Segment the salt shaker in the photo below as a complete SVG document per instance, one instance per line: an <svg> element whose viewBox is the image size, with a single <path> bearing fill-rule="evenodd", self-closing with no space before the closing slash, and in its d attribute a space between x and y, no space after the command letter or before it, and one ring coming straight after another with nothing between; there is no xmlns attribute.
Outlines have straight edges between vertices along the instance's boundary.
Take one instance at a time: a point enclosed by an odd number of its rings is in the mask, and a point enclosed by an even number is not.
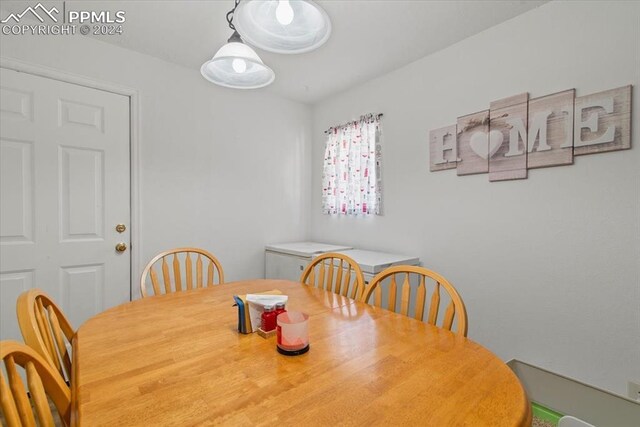
<svg viewBox="0 0 640 427"><path fill-rule="evenodd" d="M273 305L269 305L264 307L264 311L261 317L261 329L266 332L276 329L276 321L277 315Z"/></svg>
<svg viewBox="0 0 640 427"><path fill-rule="evenodd" d="M278 315L287 311L285 307L285 303L283 302L281 303L277 303L275 307L276 319Z"/></svg>

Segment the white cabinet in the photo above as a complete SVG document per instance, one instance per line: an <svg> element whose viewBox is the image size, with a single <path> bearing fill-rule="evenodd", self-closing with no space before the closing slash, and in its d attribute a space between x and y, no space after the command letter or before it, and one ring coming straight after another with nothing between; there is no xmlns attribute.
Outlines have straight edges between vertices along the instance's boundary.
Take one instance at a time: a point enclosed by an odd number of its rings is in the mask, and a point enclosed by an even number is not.
<svg viewBox="0 0 640 427"><path fill-rule="evenodd" d="M378 273L389 267L397 265L419 265L420 262L418 257L374 251L355 249L349 250L342 250L338 252L351 258L356 261L362 270L365 280L367 283Z"/></svg>
<svg viewBox="0 0 640 427"><path fill-rule="evenodd" d="M296 242L267 245L265 249L265 278L270 279L284 279L298 281L304 269L314 257L327 252L337 252L349 256L357 262L362 270L367 283L379 272L393 265L419 265L419 257L374 251L355 249L346 246L325 244L314 242Z"/></svg>
<svg viewBox="0 0 640 427"><path fill-rule="evenodd" d="M341 251L349 249L351 247L342 245L332 245L314 242L297 242L291 243L272 244L265 247L265 278L270 279L284 279L298 281L304 269L314 257L323 253Z"/></svg>
<svg viewBox="0 0 640 427"><path fill-rule="evenodd" d="M265 251L265 277L268 279L283 279L295 281L299 281L301 274L312 258L302 257L270 251Z"/></svg>
<svg viewBox="0 0 640 427"><path fill-rule="evenodd" d="M339 252L350 257L356 261L362 270L366 285L372 280L375 275L389 267L397 265L419 265L420 261L418 257L406 255L356 249ZM382 290L382 307L389 309L388 305L389 295L389 279L385 279L379 285ZM419 282L415 278L410 281L411 291L410 289L411 298L414 299ZM396 303L402 301L402 287L398 286L396 292ZM409 311L409 315L413 315L414 311L413 305Z"/></svg>

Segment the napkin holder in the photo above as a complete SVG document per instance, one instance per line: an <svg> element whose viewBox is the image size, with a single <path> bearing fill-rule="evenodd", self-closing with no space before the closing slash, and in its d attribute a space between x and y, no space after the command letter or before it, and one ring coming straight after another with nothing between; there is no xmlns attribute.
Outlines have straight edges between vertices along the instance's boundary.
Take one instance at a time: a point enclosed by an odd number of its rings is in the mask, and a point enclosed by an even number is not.
<svg viewBox="0 0 640 427"><path fill-rule="evenodd" d="M255 294L239 295L234 295L233 297L238 309L238 332L245 334L250 334L258 331L261 323L261 318L265 305L271 305L280 302L286 303L289 298L280 291L276 289ZM266 332L268 335L270 332Z"/></svg>

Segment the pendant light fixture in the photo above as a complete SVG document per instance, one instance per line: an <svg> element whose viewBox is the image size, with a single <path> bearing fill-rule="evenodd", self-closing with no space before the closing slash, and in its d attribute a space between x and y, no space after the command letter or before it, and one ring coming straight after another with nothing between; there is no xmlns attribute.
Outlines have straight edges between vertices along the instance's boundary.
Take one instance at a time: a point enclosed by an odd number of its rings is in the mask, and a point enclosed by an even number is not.
<svg viewBox="0 0 640 427"><path fill-rule="evenodd" d="M227 43L218 50L212 59L204 63L201 68L201 74L208 80L218 85L231 88L244 89L254 89L264 87L272 83L276 77L272 69L264 64L255 51L249 46L245 44L233 25L234 14L240 0L236 0L234 8L227 13L226 18L229 26L233 32Z"/></svg>
<svg viewBox="0 0 640 427"><path fill-rule="evenodd" d="M283 54L295 54L308 52L318 48L327 41L331 33L331 23L327 14L319 5L309 0L242 0L238 6L235 15L235 23L240 34L249 44L267 51Z"/></svg>

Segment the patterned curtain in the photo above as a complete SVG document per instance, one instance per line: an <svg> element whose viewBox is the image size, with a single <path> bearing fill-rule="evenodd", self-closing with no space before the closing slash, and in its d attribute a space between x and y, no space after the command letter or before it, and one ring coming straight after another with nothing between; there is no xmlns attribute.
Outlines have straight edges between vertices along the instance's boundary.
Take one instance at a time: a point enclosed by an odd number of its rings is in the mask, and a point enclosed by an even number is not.
<svg viewBox="0 0 640 427"><path fill-rule="evenodd" d="M362 117L357 121L329 129L324 157L322 211L326 214L351 215L381 215L382 202L381 195L381 142L380 115L370 115Z"/></svg>

